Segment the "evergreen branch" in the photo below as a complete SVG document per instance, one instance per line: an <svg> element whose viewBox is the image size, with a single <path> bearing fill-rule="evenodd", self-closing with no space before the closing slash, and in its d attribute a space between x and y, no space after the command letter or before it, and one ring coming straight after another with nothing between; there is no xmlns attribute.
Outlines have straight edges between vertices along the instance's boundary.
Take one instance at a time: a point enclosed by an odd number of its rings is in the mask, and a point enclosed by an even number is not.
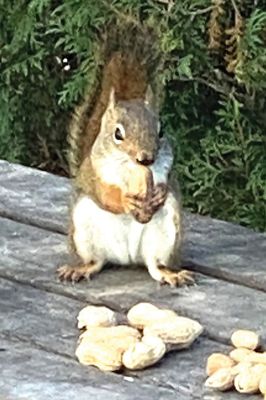
<svg viewBox="0 0 266 400"><path fill-rule="evenodd" d="M211 12L215 7L214 5L210 6L209 6L203 9L201 9L193 11L186 11L185 10L184 15L189 15L193 17Z"/></svg>
<svg viewBox="0 0 266 400"><path fill-rule="evenodd" d="M237 100L250 108L251 100L250 96L248 94L242 93L236 91L236 88L231 81L230 77L223 77L224 84L220 85L214 82L211 82L207 79L200 77L178 77L177 81L182 82L195 82L203 85L208 87L214 91L224 96L229 99L233 99Z"/></svg>
<svg viewBox="0 0 266 400"><path fill-rule="evenodd" d="M230 96L231 92L230 88L229 87L225 88L225 86L222 86L217 84L213 82L211 82L206 79L199 77L194 77L188 78L182 77L178 77L178 79L176 80L183 82L196 82L204 85L210 88L215 91L215 92L220 93L226 96Z"/></svg>
<svg viewBox="0 0 266 400"><path fill-rule="evenodd" d="M266 229L265 123L266 54L265 45L265 1L215 0L180 1L168 0L82 0L76 1L30 0L23 5L9 0L0 0L3 17L2 44L0 51L2 76L0 103L0 158L39 167L58 174L67 175L66 158L66 127L69 121L69 114L83 94L86 87L93 87L98 65L101 61L99 54L101 32L106 32L106 27L113 19L139 24L139 20L155 27L166 62L157 75L160 82L165 82L166 95L161 114L164 128L172 140L177 157L174 167L180 178L185 207L262 230ZM55 63L55 56L70 61L71 69L67 72Z"/></svg>
<svg viewBox="0 0 266 400"><path fill-rule="evenodd" d="M105 7L116 15L123 20L137 24L139 23L138 19L133 17L133 16L127 13L124 13L118 9L112 4L109 1L105 0L101 0L101 2Z"/></svg>
<svg viewBox="0 0 266 400"><path fill-rule="evenodd" d="M236 14L236 15L240 15L240 12L236 4L235 0L231 0L231 3L233 7Z"/></svg>
<svg viewBox="0 0 266 400"><path fill-rule="evenodd" d="M157 2L162 3L167 5L167 8L168 12L171 11L171 10L174 5L174 0L157 0Z"/></svg>

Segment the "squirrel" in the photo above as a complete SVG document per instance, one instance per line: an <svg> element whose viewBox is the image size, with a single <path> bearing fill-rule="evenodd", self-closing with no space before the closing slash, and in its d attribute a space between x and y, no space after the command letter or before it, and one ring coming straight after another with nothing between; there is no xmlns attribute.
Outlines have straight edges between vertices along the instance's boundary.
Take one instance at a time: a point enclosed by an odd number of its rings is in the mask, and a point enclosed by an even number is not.
<svg viewBox="0 0 266 400"><path fill-rule="evenodd" d="M173 161L173 152L167 139L162 136L159 118L159 108L161 89L157 82L158 70L161 62L153 32L139 24L132 23L115 30L115 35L110 34L105 50L103 67L100 69L98 83L93 90L88 91L83 103L78 107L70 125L69 138L70 149L69 158L70 169L74 182L74 192L69 233L71 248L81 261L79 265L65 265L57 269L60 280L78 281L84 278L89 279L98 272L109 262L122 265L141 264L146 266L151 277L158 282L176 286L193 282L193 276L189 271L169 269L179 265L182 234L181 196L177 183L173 187L168 183Z"/></svg>

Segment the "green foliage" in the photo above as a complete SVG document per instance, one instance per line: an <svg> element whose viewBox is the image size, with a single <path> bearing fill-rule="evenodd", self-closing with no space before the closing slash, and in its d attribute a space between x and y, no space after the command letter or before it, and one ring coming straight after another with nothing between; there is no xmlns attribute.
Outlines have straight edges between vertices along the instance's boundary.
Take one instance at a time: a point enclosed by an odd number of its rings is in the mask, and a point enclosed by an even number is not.
<svg viewBox="0 0 266 400"><path fill-rule="evenodd" d="M0 0L0 153L0 157L60 173L67 174L67 165L65 160L66 132L69 117L74 107L81 99L85 89L94 85L98 65L101 61L100 52L100 36L107 24L115 15L119 20L127 18L141 19L158 31L165 67L158 79L162 80L167 90L162 115L164 129L170 136L176 152L175 170L181 183L185 206L194 211L237 222L261 230L266 229L266 141L265 137L266 41L266 0L211 0L187 0L179 1L145 0L64 0ZM65 56L69 60L70 70L59 63Z"/></svg>

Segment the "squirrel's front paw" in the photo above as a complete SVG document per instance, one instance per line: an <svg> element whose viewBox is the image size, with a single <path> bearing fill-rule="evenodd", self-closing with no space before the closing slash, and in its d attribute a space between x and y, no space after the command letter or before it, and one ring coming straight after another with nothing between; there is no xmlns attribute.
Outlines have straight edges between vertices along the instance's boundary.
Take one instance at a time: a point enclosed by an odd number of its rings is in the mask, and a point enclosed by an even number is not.
<svg viewBox="0 0 266 400"><path fill-rule="evenodd" d="M137 221L141 223L145 223L149 222L154 214L159 208L163 206L166 200L168 192L168 186L163 183L156 185L151 195L143 199L141 196L131 196L132 200L131 205L132 205L131 212Z"/></svg>
<svg viewBox="0 0 266 400"><path fill-rule="evenodd" d="M133 210L132 213L131 213L138 222L144 224L149 222L152 218L153 214L154 213L149 210L141 209L135 209L137 210Z"/></svg>
<svg viewBox="0 0 266 400"><path fill-rule="evenodd" d="M141 195L131 194L132 193L128 193L124 195L123 204L124 209L125 213L128 213L133 212L137 210L141 210L144 206L145 202L145 198Z"/></svg>
<svg viewBox="0 0 266 400"><path fill-rule="evenodd" d="M155 186L149 205L153 212L157 211L161 206L163 206L167 198L168 193L168 189L167 185L163 183L159 183L159 184Z"/></svg>
<svg viewBox="0 0 266 400"><path fill-rule="evenodd" d="M142 197L144 196L138 195L126 194L125 197L126 201L125 212L130 213L131 213L138 222L142 223L146 223L150 221L152 217L154 212L152 207L150 207L150 200L147 198Z"/></svg>

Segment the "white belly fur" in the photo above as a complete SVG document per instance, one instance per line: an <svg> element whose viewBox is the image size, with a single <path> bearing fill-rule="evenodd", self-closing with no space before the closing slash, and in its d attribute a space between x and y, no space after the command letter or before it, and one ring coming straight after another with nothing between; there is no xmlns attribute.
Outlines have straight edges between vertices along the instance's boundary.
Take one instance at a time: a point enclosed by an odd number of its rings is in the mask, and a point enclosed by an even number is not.
<svg viewBox="0 0 266 400"><path fill-rule="evenodd" d="M74 208L73 213L74 233L73 238L78 253L85 263L95 260L99 260L122 264L139 263L147 264L152 263L158 263L166 265L174 247L176 236L176 226L174 222L174 217L178 219L177 213L176 200L170 192L164 206L155 214L150 222L146 224L139 224L131 215L123 214L114 214L102 209L88 197L84 196L80 198ZM113 154L110 159L106 158L96 167L101 170L101 175L106 182L120 186L124 186L123 177L119 173L124 170L123 165L125 161L129 166L132 161L123 153L119 152L116 156L117 161L115 164ZM156 161L151 167L155 184L164 182L166 183L168 179L168 174L172 166L173 158L171 148L166 140L162 140L160 150Z"/></svg>
<svg viewBox="0 0 266 400"><path fill-rule="evenodd" d="M75 206L73 212L74 234L73 238L76 246L77 252L84 262L89 262L98 258L107 261L120 264L141 263L146 264L151 257L163 264L167 263L170 254L174 246L176 235L176 227L174 223L174 216L176 208L172 205L175 200L170 193L164 206L155 214L150 222L146 224L139 224L131 215L119 214L119 215L111 213L102 209L87 196L81 197Z"/></svg>

